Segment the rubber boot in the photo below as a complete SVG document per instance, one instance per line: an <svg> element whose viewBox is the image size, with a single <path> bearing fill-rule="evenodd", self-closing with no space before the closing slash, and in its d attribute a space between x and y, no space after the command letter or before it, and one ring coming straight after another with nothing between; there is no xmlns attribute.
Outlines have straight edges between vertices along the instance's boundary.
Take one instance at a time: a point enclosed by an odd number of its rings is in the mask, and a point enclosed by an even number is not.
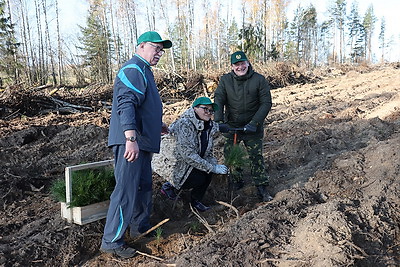
<svg viewBox="0 0 400 267"><path fill-rule="evenodd" d="M273 198L268 192L265 185L259 185L261 186L257 186L258 195L261 201L264 202L268 202L272 200Z"/></svg>

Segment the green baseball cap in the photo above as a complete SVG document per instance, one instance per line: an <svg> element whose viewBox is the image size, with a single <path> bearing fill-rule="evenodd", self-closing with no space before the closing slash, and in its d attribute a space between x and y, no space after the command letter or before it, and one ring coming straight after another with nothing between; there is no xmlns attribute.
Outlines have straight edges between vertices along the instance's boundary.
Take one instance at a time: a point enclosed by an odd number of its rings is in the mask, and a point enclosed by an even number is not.
<svg viewBox="0 0 400 267"><path fill-rule="evenodd" d="M139 37L137 40L137 45L138 45L144 42L162 43L163 44L163 48L171 48L172 46L172 42L169 40L163 40L159 34L157 32L153 31L148 31L139 36Z"/></svg>
<svg viewBox="0 0 400 267"><path fill-rule="evenodd" d="M240 51L238 51L234 53L231 56L231 64L234 64L241 61L246 61L248 60L244 52Z"/></svg>
<svg viewBox="0 0 400 267"><path fill-rule="evenodd" d="M215 103L212 102L210 98L206 97L200 97L198 98L193 102L192 107L195 107L202 104L203 105L211 105L213 106L213 110L216 111L219 109L219 106Z"/></svg>

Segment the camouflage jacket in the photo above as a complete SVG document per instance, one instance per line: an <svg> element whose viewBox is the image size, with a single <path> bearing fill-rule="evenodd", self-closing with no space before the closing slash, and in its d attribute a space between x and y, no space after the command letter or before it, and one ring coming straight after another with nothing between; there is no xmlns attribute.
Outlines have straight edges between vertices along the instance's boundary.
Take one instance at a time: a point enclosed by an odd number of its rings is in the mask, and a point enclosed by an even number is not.
<svg viewBox="0 0 400 267"><path fill-rule="evenodd" d="M184 112L180 118L170 125L170 135L162 139L160 154L155 154L153 158L153 170L173 185L176 189L180 189L193 169L194 168L210 173L217 163L216 159L213 155L213 140L215 135L218 130L218 125L212 121L208 137L208 145L203 157L200 156L201 146L200 136L202 131L204 128L204 121L198 119L196 116L193 108L190 108ZM165 165L160 167L160 163Z"/></svg>

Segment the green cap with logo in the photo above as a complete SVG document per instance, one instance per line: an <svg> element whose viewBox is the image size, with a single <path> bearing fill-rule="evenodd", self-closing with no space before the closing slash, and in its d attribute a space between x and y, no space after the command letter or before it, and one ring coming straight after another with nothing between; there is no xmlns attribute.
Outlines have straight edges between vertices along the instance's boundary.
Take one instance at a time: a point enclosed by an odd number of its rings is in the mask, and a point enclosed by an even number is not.
<svg viewBox="0 0 400 267"><path fill-rule="evenodd" d="M206 97L200 97L198 98L193 102L192 107L195 107L199 105L211 105L213 106L213 110L216 111L219 109L219 106L215 103L212 102L210 98Z"/></svg>
<svg viewBox="0 0 400 267"><path fill-rule="evenodd" d="M148 31L139 36L139 37L137 40L137 45L138 45L144 42L162 43L163 44L163 48L171 48L172 46L172 42L169 40L163 40L159 34L157 32L153 31Z"/></svg>
<svg viewBox="0 0 400 267"><path fill-rule="evenodd" d="M248 60L244 52L242 51L238 51L234 53L231 56L231 64L234 64L241 61L246 61Z"/></svg>

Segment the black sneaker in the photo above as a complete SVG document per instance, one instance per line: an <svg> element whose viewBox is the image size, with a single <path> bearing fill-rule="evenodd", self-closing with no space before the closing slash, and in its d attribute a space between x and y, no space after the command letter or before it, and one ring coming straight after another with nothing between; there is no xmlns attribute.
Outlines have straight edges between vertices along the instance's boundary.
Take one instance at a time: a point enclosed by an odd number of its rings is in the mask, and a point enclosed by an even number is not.
<svg viewBox="0 0 400 267"><path fill-rule="evenodd" d="M265 185L259 185L261 186L257 186L258 195L259 199L263 202L268 202L272 200L273 200L273 198L268 192Z"/></svg>
<svg viewBox="0 0 400 267"><path fill-rule="evenodd" d="M161 190L160 190L162 194L166 196L168 198L172 200L176 200L178 197L178 196L175 192L175 188L168 182L167 182L163 184Z"/></svg>
<svg viewBox="0 0 400 267"><path fill-rule="evenodd" d="M136 253L137 253L135 249L125 245L122 246L117 248L111 249L100 248L100 251L104 253L107 253L112 254L118 256L122 258L130 258L134 257Z"/></svg>
<svg viewBox="0 0 400 267"><path fill-rule="evenodd" d="M206 211L210 209L210 207L204 205L204 204L197 200L193 200L191 203L192 207L201 212L202 212Z"/></svg>

